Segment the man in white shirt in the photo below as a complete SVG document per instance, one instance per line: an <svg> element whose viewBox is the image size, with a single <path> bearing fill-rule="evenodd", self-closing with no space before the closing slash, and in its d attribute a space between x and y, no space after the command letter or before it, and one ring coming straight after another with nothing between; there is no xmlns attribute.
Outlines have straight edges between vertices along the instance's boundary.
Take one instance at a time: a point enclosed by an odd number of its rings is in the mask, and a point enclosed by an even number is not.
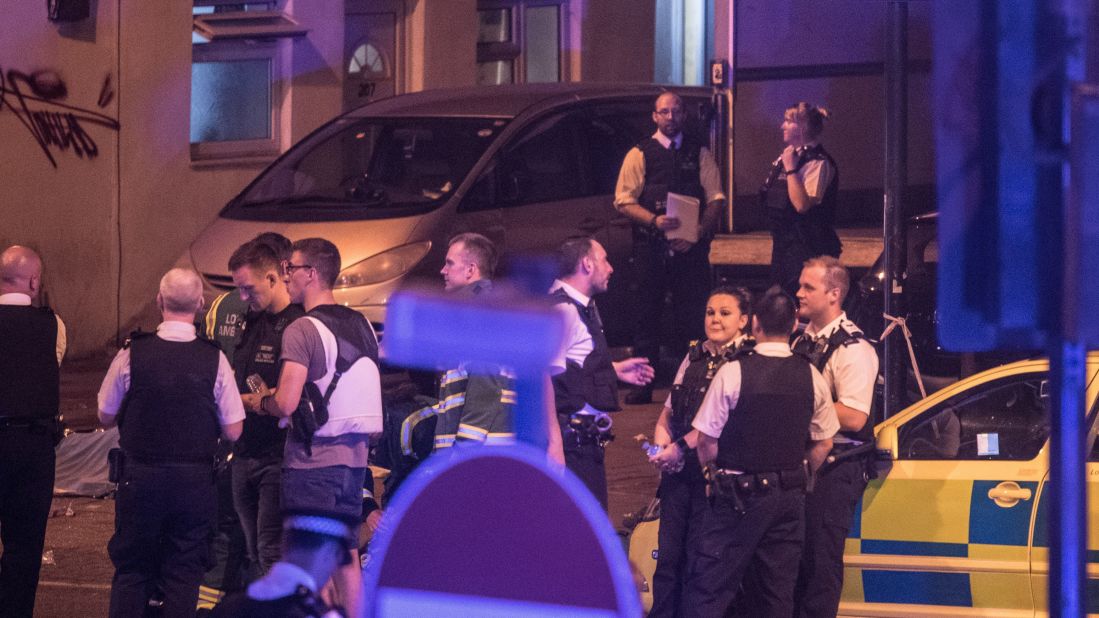
<svg viewBox="0 0 1099 618"><path fill-rule="evenodd" d="M156 301L163 318L155 334L139 333L114 357L98 393L99 420L104 427L118 426L121 453L116 500L116 530L107 547L114 567L109 614L112 618L141 616L150 605L159 606L162 616L193 616L216 514L216 495L213 466L219 435L233 442L241 435L245 413L229 361L214 343L196 337L195 314L203 307L202 282L194 271L176 268L163 275Z"/></svg>
<svg viewBox="0 0 1099 618"><path fill-rule="evenodd" d="M753 304L753 333L757 342L752 352L726 363L719 369L692 424L695 441L688 433L687 444L697 441L698 456L708 475L712 507L704 522L686 595L688 616L724 616L748 568L755 573L745 588L745 606L752 616L791 616L794 605L794 591L804 529L805 492L809 475L823 463L839 425L827 386L818 371L801 356L793 355L787 342L796 322L793 300L776 287Z"/></svg>

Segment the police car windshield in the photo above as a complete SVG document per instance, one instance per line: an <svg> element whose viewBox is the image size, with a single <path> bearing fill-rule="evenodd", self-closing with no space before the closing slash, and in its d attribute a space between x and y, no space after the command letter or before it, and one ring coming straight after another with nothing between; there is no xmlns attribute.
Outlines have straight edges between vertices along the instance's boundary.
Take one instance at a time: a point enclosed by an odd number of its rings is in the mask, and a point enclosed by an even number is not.
<svg viewBox="0 0 1099 618"><path fill-rule="evenodd" d="M364 219L406 216L431 210L452 193L506 123L502 119L468 118L340 118L302 141L268 169L225 208L221 216L232 219L288 221L299 220Z"/></svg>

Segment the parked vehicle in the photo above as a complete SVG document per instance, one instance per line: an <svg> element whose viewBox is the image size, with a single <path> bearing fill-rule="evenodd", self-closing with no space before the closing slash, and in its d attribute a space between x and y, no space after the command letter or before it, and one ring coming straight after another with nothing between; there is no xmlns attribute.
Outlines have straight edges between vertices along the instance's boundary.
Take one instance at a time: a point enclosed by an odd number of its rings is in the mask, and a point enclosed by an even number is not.
<svg viewBox="0 0 1099 618"><path fill-rule="evenodd" d="M987 370L950 385L907 408L875 427L879 477L870 482L862 498L846 543L844 585L839 616L1042 616L1048 612L1049 534L1047 527L1051 497L1049 493L1050 381L1047 360L1020 361ZM1099 423L1099 353L1092 353L1087 360L1087 414L1079 420L1087 436L1088 521L1099 521L1099 450L1095 446ZM651 607L651 578L655 569L659 520L653 519L638 524L631 534L629 554L641 577L643 603ZM1087 589L1099 588L1099 572L1089 568ZM1099 536L1089 533L1088 556L1099 552ZM1099 614L1099 596L1088 595L1087 612Z"/></svg>
<svg viewBox="0 0 1099 618"><path fill-rule="evenodd" d="M569 236L588 233L605 245L618 272L612 279L612 290L601 302L604 314L620 313L631 234L630 223L613 208L613 192L621 162L627 150L653 131L652 103L663 88L653 85L606 85L567 83L518 85L430 91L381 99L328 122L289 150L227 204L218 217L193 243L188 255L212 294L232 288L227 259L236 246L264 231L275 231L294 239L319 235L335 242L344 260L335 291L337 301L363 313L382 332L387 300L400 287L418 278L437 286L448 239L458 232L473 231L488 235L507 254L550 250ZM704 136L712 113L709 89L672 87L684 100L690 117L686 126ZM622 339L629 320L608 319L609 339Z"/></svg>
<svg viewBox="0 0 1099 618"><path fill-rule="evenodd" d="M839 614L852 616L1043 615L1048 611L1049 539L1048 535L1050 402L1049 366L1046 360L1026 360L991 369L958 382L913 405L875 428L877 450L890 469L880 478L870 481L846 545L844 590ZM1088 357L1087 413L1080 421L1088 437L1088 521L1099 521L1099 453L1096 448L1099 354ZM1087 612L1099 612L1099 598L1088 595ZM1099 587L1099 574L1090 571L1087 588ZM1090 535L1089 556L1099 547L1099 540Z"/></svg>

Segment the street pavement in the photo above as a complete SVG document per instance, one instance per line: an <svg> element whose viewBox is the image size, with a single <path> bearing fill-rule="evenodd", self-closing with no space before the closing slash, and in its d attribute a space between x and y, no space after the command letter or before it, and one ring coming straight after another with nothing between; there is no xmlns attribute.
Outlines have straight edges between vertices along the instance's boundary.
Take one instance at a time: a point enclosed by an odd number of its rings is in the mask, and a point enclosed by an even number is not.
<svg viewBox="0 0 1099 618"><path fill-rule="evenodd" d="M113 570L106 552L106 544L113 531L114 501L110 499L55 497L47 531L35 616L51 618L105 616L108 608L110 582ZM647 462L634 436L640 433L650 437L661 408L659 403L625 407L623 411L614 415L614 431L617 438L607 446L606 459L609 489L609 507L611 523L617 528L621 527L622 516L646 505L655 492L659 476ZM62 372L62 412L69 427L74 430L89 430L95 427L96 393L109 361L104 359L66 362ZM662 402L668 391L657 389L655 401Z"/></svg>

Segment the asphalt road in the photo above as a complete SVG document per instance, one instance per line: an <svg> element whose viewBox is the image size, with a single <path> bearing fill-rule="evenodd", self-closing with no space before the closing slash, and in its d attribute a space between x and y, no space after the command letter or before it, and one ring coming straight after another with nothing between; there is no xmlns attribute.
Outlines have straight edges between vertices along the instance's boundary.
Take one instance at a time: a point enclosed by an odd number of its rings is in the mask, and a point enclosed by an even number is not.
<svg viewBox="0 0 1099 618"><path fill-rule="evenodd" d="M105 616L108 608L110 582L113 570L106 552L106 544L113 531L114 503L111 499L72 498L56 497L48 524L41 576L36 603L35 616L48 617ZM623 411L614 416L614 430L618 438L607 447L607 468L609 488L609 510L612 524L620 528L622 516L645 505L654 494L659 475L648 464L634 436L641 433L650 436L661 406L657 404L625 406ZM107 365L107 360L66 362L62 374L62 411L69 427L75 430L86 430L95 427L96 393ZM656 390L656 400L662 402L667 390Z"/></svg>

